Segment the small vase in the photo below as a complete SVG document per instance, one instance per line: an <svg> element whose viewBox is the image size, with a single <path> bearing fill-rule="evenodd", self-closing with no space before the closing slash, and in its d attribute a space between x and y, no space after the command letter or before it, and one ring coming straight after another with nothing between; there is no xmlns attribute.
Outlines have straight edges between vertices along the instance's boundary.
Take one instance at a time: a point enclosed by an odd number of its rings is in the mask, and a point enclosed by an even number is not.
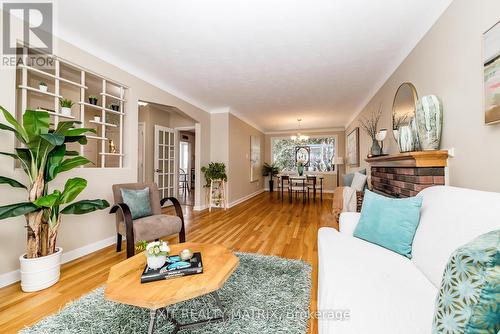
<svg viewBox="0 0 500 334"><path fill-rule="evenodd" d="M71 116L71 108L67 107L61 107L61 114L67 116Z"/></svg>
<svg viewBox="0 0 500 334"><path fill-rule="evenodd" d="M39 85L39 90L42 92L46 92L48 91L48 87L44 85Z"/></svg>
<svg viewBox="0 0 500 334"><path fill-rule="evenodd" d="M372 139L372 145L370 151L371 155L373 156L377 156L381 155L381 148L378 141L376 139Z"/></svg>
<svg viewBox="0 0 500 334"><path fill-rule="evenodd" d="M149 268L154 270L157 269L161 268L165 263L166 261L166 255L162 255L158 256L147 256L147 264Z"/></svg>
<svg viewBox="0 0 500 334"><path fill-rule="evenodd" d="M298 173L299 176L303 176L304 170L304 166L299 166L297 167Z"/></svg>
<svg viewBox="0 0 500 334"><path fill-rule="evenodd" d="M399 134L398 143L400 151L401 152L409 152L414 150L414 144L413 133L411 127L408 125L404 125L399 128Z"/></svg>
<svg viewBox="0 0 500 334"><path fill-rule="evenodd" d="M440 146L443 117L442 105L437 97L433 95L427 95L418 100L416 107L416 127L418 131L418 136L422 150L438 150Z"/></svg>

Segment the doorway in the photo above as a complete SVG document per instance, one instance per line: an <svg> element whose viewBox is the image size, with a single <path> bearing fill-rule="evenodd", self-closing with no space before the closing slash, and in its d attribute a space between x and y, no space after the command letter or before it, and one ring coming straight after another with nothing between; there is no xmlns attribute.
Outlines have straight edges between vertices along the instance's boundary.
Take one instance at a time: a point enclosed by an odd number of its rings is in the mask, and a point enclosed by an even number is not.
<svg viewBox="0 0 500 334"><path fill-rule="evenodd" d="M178 188L177 197L182 204L189 205L194 205L195 173L195 127L184 127L182 128L176 128L179 137L178 146L179 157L178 162Z"/></svg>
<svg viewBox="0 0 500 334"><path fill-rule="evenodd" d="M157 185L160 192L160 198L163 198L175 196L177 185L175 181L176 179L176 172L175 168L176 164L176 130L159 125L155 125L154 164L154 181Z"/></svg>

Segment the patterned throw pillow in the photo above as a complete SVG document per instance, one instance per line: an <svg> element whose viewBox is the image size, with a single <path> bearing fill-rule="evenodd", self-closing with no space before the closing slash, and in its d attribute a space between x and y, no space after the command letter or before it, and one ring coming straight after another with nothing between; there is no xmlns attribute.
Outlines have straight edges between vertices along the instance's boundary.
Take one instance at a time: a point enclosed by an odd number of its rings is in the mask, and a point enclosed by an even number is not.
<svg viewBox="0 0 500 334"><path fill-rule="evenodd" d="M500 330L500 229L480 236L469 243L456 250L449 259L444 272L438 297L437 298L432 330L432 334L497 334Z"/></svg>

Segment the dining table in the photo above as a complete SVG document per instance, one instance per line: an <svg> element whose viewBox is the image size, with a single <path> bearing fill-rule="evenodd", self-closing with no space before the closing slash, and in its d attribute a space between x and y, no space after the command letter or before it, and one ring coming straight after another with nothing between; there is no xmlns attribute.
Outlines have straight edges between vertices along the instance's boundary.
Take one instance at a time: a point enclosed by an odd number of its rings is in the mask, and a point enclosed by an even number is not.
<svg viewBox="0 0 500 334"><path fill-rule="evenodd" d="M316 191L319 190L320 192L320 198L322 201L323 191L323 185L324 175L320 174L306 174L302 175L294 174L288 174L282 173L277 175L279 187L281 188L281 194L283 194L284 182L283 176L287 176L289 178L289 182L293 184L295 182L296 184L300 183L304 183L306 188L311 185L307 185L308 178L315 177L315 181L312 184L313 188L314 200L316 196ZM319 187L317 186L319 182ZM291 201L291 196L290 199Z"/></svg>

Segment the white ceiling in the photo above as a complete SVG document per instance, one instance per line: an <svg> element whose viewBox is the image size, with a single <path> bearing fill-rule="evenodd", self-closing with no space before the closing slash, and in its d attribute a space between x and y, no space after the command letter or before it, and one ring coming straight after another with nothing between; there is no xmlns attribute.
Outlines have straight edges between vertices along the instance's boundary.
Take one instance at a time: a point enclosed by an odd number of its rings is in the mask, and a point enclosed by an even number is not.
<svg viewBox="0 0 500 334"><path fill-rule="evenodd" d="M250 0L180 0L176 1L132 0L58 0L56 17L58 33L62 38L208 111L228 107L238 115L265 131L296 129L298 116L303 118L302 128L327 128L346 125L374 94L448 6L451 0Z"/></svg>

